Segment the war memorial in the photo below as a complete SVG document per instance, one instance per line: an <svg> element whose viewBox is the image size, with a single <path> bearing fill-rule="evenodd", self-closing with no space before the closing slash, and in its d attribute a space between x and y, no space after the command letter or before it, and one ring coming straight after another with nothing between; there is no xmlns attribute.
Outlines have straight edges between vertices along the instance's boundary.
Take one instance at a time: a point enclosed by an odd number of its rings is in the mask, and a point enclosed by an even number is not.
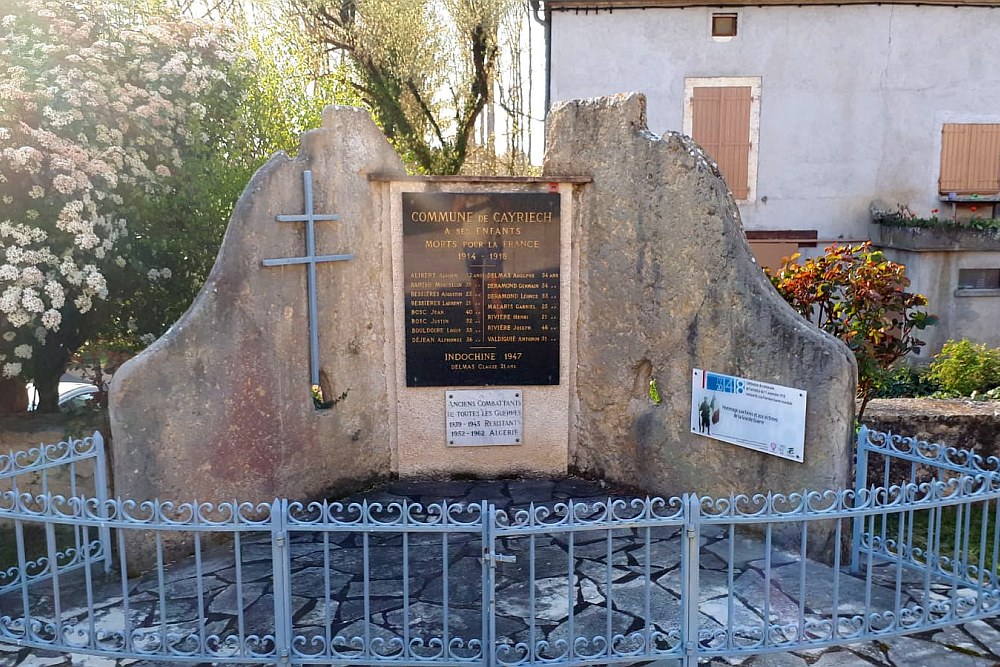
<svg viewBox="0 0 1000 667"><path fill-rule="evenodd" d="M111 392L111 448L100 435L0 457L0 518L16 524L15 561L0 568L0 643L149 661L232 664L472 665L697 663L834 647L981 621L1000 611L997 462L931 443L854 428L855 361L847 346L808 325L779 297L752 258L731 194L703 150L683 135L649 133L641 94L559 104L548 117L544 175L534 178L412 177L366 113L360 109L328 108L321 128L305 134L297 158L277 155L254 175L237 205L213 271L193 306L166 334L117 372Z"/></svg>

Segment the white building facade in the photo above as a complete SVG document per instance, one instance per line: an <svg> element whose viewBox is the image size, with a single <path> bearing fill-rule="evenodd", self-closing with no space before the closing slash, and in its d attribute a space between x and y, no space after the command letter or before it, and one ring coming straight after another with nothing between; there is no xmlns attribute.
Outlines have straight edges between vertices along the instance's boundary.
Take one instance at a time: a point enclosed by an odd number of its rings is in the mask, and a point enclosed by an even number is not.
<svg viewBox="0 0 1000 667"><path fill-rule="evenodd" d="M906 205L918 217L993 217L1000 186L1000 3L896 4L766 2L752 5L730 2L706 6L697 0L550 0L545 4L549 35L548 103L632 91L643 92L647 96L649 129L657 133L676 129L694 137L717 162L738 204L747 234L764 265L801 248L808 254L832 242L870 239L870 206L873 200ZM985 342L1000 346L1000 284L984 290L976 309L996 325L977 324L977 332L993 330ZM947 294L959 288L957 268L954 276L932 271L910 271L915 276L935 276L946 285L912 285L917 292ZM975 264L1000 267L999 253L976 254ZM961 337L961 328L946 322L947 337ZM947 311L943 304L931 304L932 310ZM968 262L946 261L956 267Z"/></svg>
<svg viewBox="0 0 1000 667"><path fill-rule="evenodd" d="M868 210L872 199L908 204L915 214L926 216L940 207L939 186L943 125L950 123L1000 124L1000 7L968 7L891 4L728 6L692 6L684 1L628 7L614 1L550 0L550 102L630 91L646 93L650 128L655 132L691 129L691 95L694 87L751 85L754 117L747 140L757 162L750 165L749 195L738 199L745 226L751 230L817 230L821 238L867 238ZM713 16L735 15L735 36L713 37Z"/></svg>

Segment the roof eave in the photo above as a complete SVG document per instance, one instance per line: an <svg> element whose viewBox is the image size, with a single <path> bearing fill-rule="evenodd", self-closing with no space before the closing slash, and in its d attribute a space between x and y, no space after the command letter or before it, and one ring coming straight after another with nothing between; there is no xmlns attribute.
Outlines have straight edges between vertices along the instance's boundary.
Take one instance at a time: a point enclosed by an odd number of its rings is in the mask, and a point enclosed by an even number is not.
<svg viewBox="0 0 1000 667"><path fill-rule="evenodd" d="M704 7L783 6L898 5L972 7L998 8L1000 4L997 0L545 0L546 9L554 11L612 11L622 9L642 9Z"/></svg>

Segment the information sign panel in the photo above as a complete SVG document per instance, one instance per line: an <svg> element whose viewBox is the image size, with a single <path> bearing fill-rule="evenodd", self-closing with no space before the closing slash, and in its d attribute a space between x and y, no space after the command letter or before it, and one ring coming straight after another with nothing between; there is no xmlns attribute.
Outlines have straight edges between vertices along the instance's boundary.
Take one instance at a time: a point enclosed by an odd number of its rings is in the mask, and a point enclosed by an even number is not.
<svg viewBox="0 0 1000 667"><path fill-rule="evenodd" d="M523 399L521 390L450 390L445 392L446 402L446 429L447 445L452 446L518 445L523 443Z"/></svg>
<svg viewBox="0 0 1000 667"><path fill-rule="evenodd" d="M806 391L793 388L695 369L692 378L691 432L718 440L799 462L803 461L806 407Z"/></svg>
<svg viewBox="0 0 1000 667"><path fill-rule="evenodd" d="M560 195L547 193L425 193L402 193L402 210L406 386L411 387L454 386L559 385L560 291Z"/></svg>

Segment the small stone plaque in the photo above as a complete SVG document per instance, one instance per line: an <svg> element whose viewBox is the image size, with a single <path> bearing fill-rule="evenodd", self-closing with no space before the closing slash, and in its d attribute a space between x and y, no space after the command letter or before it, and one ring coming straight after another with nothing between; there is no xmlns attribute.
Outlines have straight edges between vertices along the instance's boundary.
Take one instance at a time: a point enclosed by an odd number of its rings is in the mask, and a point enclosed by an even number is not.
<svg viewBox="0 0 1000 667"><path fill-rule="evenodd" d="M446 430L448 446L469 446L520 445L523 441L523 392L519 390L449 390L445 392L446 404Z"/></svg>

